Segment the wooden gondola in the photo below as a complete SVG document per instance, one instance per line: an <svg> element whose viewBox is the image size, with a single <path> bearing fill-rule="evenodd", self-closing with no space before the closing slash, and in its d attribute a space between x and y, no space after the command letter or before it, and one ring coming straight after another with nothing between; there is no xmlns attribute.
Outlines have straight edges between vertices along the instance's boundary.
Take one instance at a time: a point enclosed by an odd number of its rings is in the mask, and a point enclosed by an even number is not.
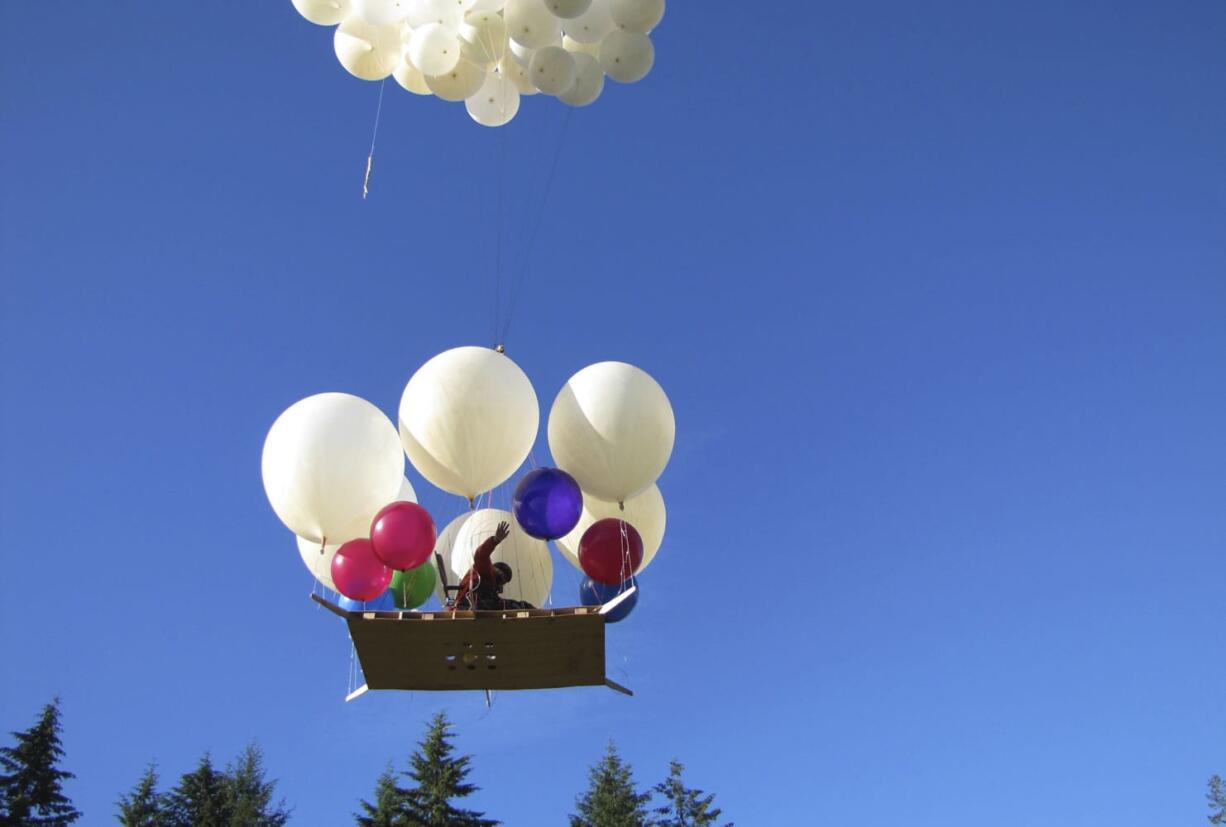
<svg viewBox="0 0 1226 827"><path fill-rule="evenodd" d="M605 670L605 617L610 611L634 592L633 587L603 606L485 611L347 611L312 593L311 598L346 621L367 683L349 695L348 701L370 690L448 691L461 690L518 690L582 686L605 686L629 696L633 692L607 678Z"/></svg>

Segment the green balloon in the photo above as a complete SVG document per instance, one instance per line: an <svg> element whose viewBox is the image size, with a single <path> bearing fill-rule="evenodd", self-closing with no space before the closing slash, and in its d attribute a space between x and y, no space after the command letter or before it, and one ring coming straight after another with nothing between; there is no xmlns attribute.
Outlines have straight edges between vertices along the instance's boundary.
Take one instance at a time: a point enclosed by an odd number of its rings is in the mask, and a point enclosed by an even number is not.
<svg viewBox="0 0 1226 827"><path fill-rule="evenodd" d="M413 609L425 603L433 593L437 575L432 561L428 561L414 569L394 572L389 588L393 596L394 603L398 609Z"/></svg>

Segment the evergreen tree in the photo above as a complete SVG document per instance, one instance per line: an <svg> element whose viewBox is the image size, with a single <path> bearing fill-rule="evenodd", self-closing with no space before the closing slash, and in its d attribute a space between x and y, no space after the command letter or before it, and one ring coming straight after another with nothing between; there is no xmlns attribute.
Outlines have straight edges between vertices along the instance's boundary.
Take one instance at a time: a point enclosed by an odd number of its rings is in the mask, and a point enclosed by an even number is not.
<svg viewBox="0 0 1226 827"><path fill-rule="evenodd" d="M1226 785L1221 777L1215 774L1209 780L1209 790L1206 795L1210 809L1214 811L1207 818L1214 825L1226 823Z"/></svg>
<svg viewBox="0 0 1226 827"><path fill-rule="evenodd" d="M610 740L604 758L591 768L589 775L591 785L588 791L576 800L577 814L570 814L570 827L644 827L650 823L646 805L650 798L650 793L640 793L635 790L631 768L617 754L614 743Z"/></svg>
<svg viewBox="0 0 1226 827"><path fill-rule="evenodd" d="M119 823L125 827L165 827L168 823L164 796L157 791L158 779L155 766L151 764L135 787L117 802Z"/></svg>
<svg viewBox="0 0 1226 827"><path fill-rule="evenodd" d="M195 770L182 776L178 785L167 796L167 824L171 827L229 827L231 799L228 780L225 774L215 769L207 752L201 759Z"/></svg>
<svg viewBox="0 0 1226 827"><path fill-rule="evenodd" d="M674 759L670 764L670 773L667 779L654 786L653 791L663 797L666 803L653 811L661 817L656 823L660 827L708 827L715 824L721 814L721 809L711 807L715 794L702 795L702 790L686 788L681 778L683 765ZM734 827L730 821L722 827Z"/></svg>
<svg viewBox="0 0 1226 827"><path fill-rule="evenodd" d="M57 764L64 755L60 737L59 702L58 698L43 708L38 722L28 730L10 733L16 740L16 746L0 747L0 824L36 827L66 827L82 817L62 791L61 782L76 776L58 768Z"/></svg>
<svg viewBox="0 0 1226 827"><path fill-rule="evenodd" d="M455 808L451 803L452 799L464 798L477 791L478 787L465 781L470 771L471 756L454 756L449 723L443 713L437 713L431 721L426 736L410 759L410 770L404 773L415 785L405 791L407 823L411 827L495 827L501 822L484 818L483 812Z"/></svg>
<svg viewBox="0 0 1226 827"><path fill-rule="evenodd" d="M376 783L374 804L369 803L364 800L359 802L364 814L354 814L356 824L362 827L403 827L408 824L406 810L407 803L406 791L397 784L395 776L389 764Z"/></svg>
<svg viewBox="0 0 1226 827"><path fill-rule="evenodd" d="M253 744L247 746L234 763L229 767L225 777L225 784L229 822L234 827L283 827L289 819L289 812L285 809L283 799L274 807L271 803L276 781L266 781L262 753L258 746Z"/></svg>

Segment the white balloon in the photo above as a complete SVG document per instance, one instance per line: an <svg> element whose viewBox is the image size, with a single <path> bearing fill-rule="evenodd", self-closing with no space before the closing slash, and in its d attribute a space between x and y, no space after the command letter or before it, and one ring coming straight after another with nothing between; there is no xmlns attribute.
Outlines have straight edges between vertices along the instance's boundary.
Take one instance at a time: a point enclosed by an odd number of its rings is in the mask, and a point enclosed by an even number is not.
<svg viewBox="0 0 1226 827"><path fill-rule="evenodd" d="M393 25L381 26L372 25L356 14L350 14L340 24L334 33L334 50L341 65L354 76L366 80L379 80L390 76L401 59L401 47L398 27Z"/></svg>
<svg viewBox="0 0 1226 827"><path fill-rule="evenodd" d="M465 59L461 59L453 69L445 74L437 76L425 76L426 83L432 92L441 99L453 102L463 101L477 92L487 75L483 68Z"/></svg>
<svg viewBox="0 0 1226 827"><path fill-rule="evenodd" d="M561 30L559 21L545 5L544 0L507 0L504 12L510 38L524 46L534 49L549 45L560 39Z"/></svg>
<svg viewBox="0 0 1226 827"><path fill-rule="evenodd" d="M465 9L464 5L458 0L411 0L406 20L410 26L416 28L432 23L441 25L453 32L457 31L463 20Z"/></svg>
<svg viewBox="0 0 1226 827"><path fill-rule="evenodd" d="M536 50L525 46L511 39L508 44L510 54L517 63L526 68L529 66L532 57Z"/></svg>
<svg viewBox="0 0 1226 827"><path fill-rule="evenodd" d="M401 442L411 462L425 478L441 489L472 499L508 479L522 464L534 442L539 424L539 405L530 381L520 368L504 354L482 347L458 347L433 357L415 373L406 385L399 408Z"/></svg>
<svg viewBox="0 0 1226 827"><path fill-rule="evenodd" d="M568 51L574 53L582 52L588 54L594 58L598 58L599 52L599 43L583 43L574 39L568 35L564 35L562 41L562 47Z"/></svg>
<svg viewBox="0 0 1226 827"><path fill-rule="evenodd" d="M402 87L413 94L422 95L431 95L432 91L427 84L425 76L405 58L397 66L393 73L396 80Z"/></svg>
<svg viewBox="0 0 1226 827"><path fill-rule="evenodd" d="M579 42L590 43L598 43L608 34L618 28L613 20L610 13L607 0L594 0L586 12L574 20L567 21L565 28L567 35Z"/></svg>
<svg viewBox="0 0 1226 827"><path fill-rule="evenodd" d="M313 542L300 537L296 537L298 551L305 566L318 581L327 588L333 591L337 591L331 576L331 561L342 543L322 545L317 542Z"/></svg>
<svg viewBox="0 0 1226 827"><path fill-rule="evenodd" d="M622 29L630 32L646 34L658 25L664 15L665 7L665 0L607 0L611 17L616 24Z"/></svg>
<svg viewBox="0 0 1226 827"><path fill-rule="evenodd" d="M527 67L519 62L509 53L499 64L498 69L499 74L514 83L521 96L536 95L539 91L532 83Z"/></svg>
<svg viewBox="0 0 1226 827"><path fill-rule="evenodd" d="M632 83L642 79L650 70L654 62L654 47L649 37L643 34L619 30L610 33L602 40L600 52L600 63L605 73L616 81L624 83Z"/></svg>
<svg viewBox="0 0 1226 827"><path fill-rule="evenodd" d="M567 91L557 97L569 105L579 107L589 105L597 99L603 91L605 75L597 59L591 55L583 52L577 52L573 55L577 71L575 84Z"/></svg>
<svg viewBox="0 0 1226 827"><path fill-rule="evenodd" d="M545 0L547 8L557 17L565 19L571 19L576 18L585 13L590 7L592 0Z"/></svg>
<svg viewBox="0 0 1226 827"><path fill-rule="evenodd" d="M448 574L449 584L453 586L458 585L460 579L452 575L452 559L456 539L461 529L465 523L474 512L468 511L454 518L437 536L434 551L442 558L444 569ZM440 604L445 605L449 597L445 594L441 578L436 578L434 593ZM433 556L430 561L431 565L436 565L436 560Z"/></svg>
<svg viewBox="0 0 1226 827"><path fill-rule="evenodd" d="M583 511L579 522L571 532L555 542L567 560L578 569L582 570L578 560L579 544L584 532L594 523L601 519L616 518L624 520L638 531L643 541L644 554L639 573L645 569L654 558L662 542L666 525L666 512L663 498L657 486L653 485L642 493L626 501L623 512L616 503L603 501L585 493Z"/></svg>
<svg viewBox="0 0 1226 827"><path fill-rule="evenodd" d="M331 561L340 546L352 539L364 538L369 535L371 524L378 512L375 511L356 523L357 528L338 536L335 542L324 545L296 536L299 553L304 563L318 581L332 591L337 591L331 576ZM416 493L406 477L393 501L417 502Z"/></svg>
<svg viewBox="0 0 1226 827"><path fill-rule="evenodd" d="M514 118L519 108L520 94L514 81L498 73L489 73L480 89L471 97L466 100L466 109L474 121L485 126L495 127L504 125Z"/></svg>
<svg viewBox="0 0 1226 827"><path fill-rule="evenodd" d="M413 36L409 38L409 59L426 77L448 74L460 61L460 38L450 29L437 23L427 23L419 28L413 29Z"/></svg>
<svg viewBox="0 0 1226 827"><path fill-rule="evenodd" d="M292 0L294 7L307 20L318 25L330 26L338 24L349 13L350 0Z"/></svg>
<svg viewBox="0 0 1226 827"><path fill-rule="evenodd" d="M401 486L404 468L395 428L377 407L358 397L341 393L323 393L296 402L276 419L265 440L262 458L262 474L266 493L276 514L290 530L312 542L342 538L359 521L372 515L395 498ZM397 447L394 455L388 447Z"/></svg>
<svg viewBox="0 0 1226 827"><path fill-rule="evenodd" d="M476 63L487 66L501 60L506 53L508 37L505 21L496 11L475 10L467 13L459 31L466 58Z"/></svg>
<svg viewBox="0 0 1226 827"><path fill-rule="evenodd" d="M408 0L352 0L353 10L363 18L368 23L379 26L398 23L405 18L409 10Z"/></svg>
<svg viewBox="0 0 1226 827"><path fill-rule="evenodd" d="M675 420L669 400L658 383L643 370L625 363L609 361L588 366L570 378L553 403L548 422L548 441L553 458L557 465L575 478L583 491L607 501L622 502L645 490L659 477L670 457L675 437Z"/></svg>
<svg viewBox="0 0 1226 827"><path fill-rule="evenodd" d="M571 53L558 46L547 46L536 51L531 58L529 65L530 75L535 86L544 93L554 95L561 95L574 86L577 73L575 60Z"/></svg>
<svg viewBox="0 0 1226 827"><path fill-rule="evenodd" d="M544 541L533 538L522 530L510 512L496 509L479 509L470 516L460 530L455 542L451 559L452 573L461 579L471 567L474 554L480 544L494 535L498 523L505 521L510 525L510 534L497 548L492 556L493 563L504 562L512 567L512 580L503 587L503 598L526 601L536 607L542 607L549 596L553 577L552 558Z"/></svg>
<svg viewBox="0 0 1226 827"><path fill-rule="evenodd" d="M474 10L491 11L498 11L502 10L505 4L505 0L476 0L470 8Z"/></svg>

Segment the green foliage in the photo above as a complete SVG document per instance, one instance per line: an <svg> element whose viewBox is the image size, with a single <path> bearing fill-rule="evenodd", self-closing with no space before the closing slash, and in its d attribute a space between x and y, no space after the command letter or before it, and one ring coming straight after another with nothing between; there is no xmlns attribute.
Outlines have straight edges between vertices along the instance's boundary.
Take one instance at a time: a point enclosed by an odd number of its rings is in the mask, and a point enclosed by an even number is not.
<svg viewBox="0 0 1226 827"><path fill-rule="evenodd" d="M282 827L289 820L289 812L285 809L283 800L273 807L272 802L276 782L266 780L262 754L258 746L251 744L246 747L233 764L227 768L224 784L230 823L234 827Z"/></svg>
<svg viewBox="0 0 1226 827"><path fill-rule="evenodd" d="M587 792L576 800L576 813L570 815L570 827L644 827L650 823L646 806L651 794L636 792L630 766L621 760L612 741L610 741L604 757L589 770L590 787Z"/></svg>
<svg viewBox="0 0 1226 827"><path fill-rule="evenodd" d="M396 776L389 765L377 780L375 791L375 800L373 804L363 800L359 802L363 813L354 815L356 824L362 827L403 827L408 823L407 806L407 791L399 786L396 781Z"/></svg>
<svg viewBox="0 0 1226 827"><path fill-rule="evenodd" d="M437 713L431 721L426 736L410 759L410 770L404 774L415 784L405 791L405 811L409 827L495 827L501 822L484 818L485 813L453 807L452 800L464 798L477 791L478 787L465 781L471 770L471 756L454 756L449 723L443 713Z"/></svg>
<svg viewBox="0 0 1226 827"><path fill-rule="evenodd" d="M1208 781L1209 790L1206 796L1210 809L1214 811L1207 818L1214 825L1226 823L1226 789L1222 778L1215 774Z"/></svg>
<svg viewBox="0 0 1226 827"><path fill-rule="evenodd" d="M28 730L10 733L16 740L15 746L0 747L0 824L27 827L67 827L82 816L62 792L61 783L76 776L57 767L64 754L60 737L58 698L43 708L38 722Z"/></svg>
<svg viewBox="0 0 1226 827"><path fill-rule="evenodd" d="M119 823L125 827L167 827L168 822L164 797L157 791L158 779L155 766L151 764L135 787L117 802Z"/></svg>
<svg viewBox="0 0 1226 827"><path fill-rule="evenodd" d="M206 753L200 760L195 770L182 776L179 783L166 797L168 818L166 823L171 827L230 827L231 799L225 774L213 766L210 756Z"/></svg>
<svg viewBox="0 0 1226 827"><path fill-rule="evenodd" d="M667 779L654 786L653 790L665 800L665 804L654 809L654 813L662 817L655 822L659 827L707 827L715 825L721 814L721 808L712 808L714 794L703 796L702 790L686 788L681 777L684 765L673 759L670 763L670 773ZM729 822L721 827L733 827L733 823Z"/></svg>

